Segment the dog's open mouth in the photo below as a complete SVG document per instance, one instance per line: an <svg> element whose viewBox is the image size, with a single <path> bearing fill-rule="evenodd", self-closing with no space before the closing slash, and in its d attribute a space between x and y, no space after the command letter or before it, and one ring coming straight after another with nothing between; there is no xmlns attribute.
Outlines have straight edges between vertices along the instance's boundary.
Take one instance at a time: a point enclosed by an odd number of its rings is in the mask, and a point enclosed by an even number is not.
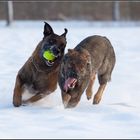
<svg viewBox="0 0 140 140"><path fill-rule="evenodd" d="M47 66L51 67L51 65L52 67L54 63L58 57L58 56L53 55L53 59L52 60L48 59L45 60Z"/></svg>
<svg viewBox="0 0 140 140"><path fill-rule="evenodd" d="M45 60L47 66L52 66L56 60L56 58L57 60L60 55L60 51L59 50L55 48L50 48L52 49L48 49L43 52L43 57Z"/></svg>
<svg viewBox="0 0 140 140"><path fill-rule="evenodd" d="M46 61L46 65L50 67L53 66L55 60L51 61L53 60L46 60L45 63Z"/></svg>
<svg viewBox="0 0 140 140"><path fill-rule="evenodd" d="M77 79L75 78L69 78L65 81L64 88L65 93L66 92L70 89L71 90L75 88L77 81Z"/></svg>
<svg viewBox="0 0 140 140"><path fill-rule="evenodd" d="M45 60L46 65L50 67L54 64L55 60L58 59L59 53L57 53L57 54L52 51L49 49L47 51L46 49L43 53L43 57Z"/></svg>

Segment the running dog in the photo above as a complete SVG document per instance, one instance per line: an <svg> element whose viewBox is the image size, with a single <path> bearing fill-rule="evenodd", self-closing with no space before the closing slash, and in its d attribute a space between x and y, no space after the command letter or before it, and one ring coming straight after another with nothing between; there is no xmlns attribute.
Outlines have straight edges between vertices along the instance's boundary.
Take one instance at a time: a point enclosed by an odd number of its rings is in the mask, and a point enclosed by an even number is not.
<svg viewBox="0 0 140 140"><path fill-rule="evenodd" d="M98 36L90 36L85 39L81 42L73 49L69 49L67 54L64 57L61 66L58 80L61 91L62 98L65 108L69 108L74 107L77 105L80 100L81 96L86 89L87 100L91 99L92 95L92 88L95 78L96 73L98 76L99 83L100 85L98 90L94 97L93 102L93 104L98 104L100 101L102 97L103 92L107 84L107 82L111 80L111 77L112 71L114 67L116 59L115 58L115 53L113 48L110 42L106 37Z"/></svg>
<svg viewBox="0 0 140 140"><path fill-rule="evenodd" d="M49 24L45 22L44 29L44 33L43 31L44 36L42 40L40 41L35 50L32 54L31 56L19 71L17 75L15 85L13 97L13 104L16 108L17 107L21 106L22 104L26 104L35 102L50 94L55 91L57 87L58 75L61 62L64 55L64 53L66 45L66 39L67 29L65 29L65 32L61 35L59 35L55 34L52 28ZM22 100L22 96L25 90L27 90L34 96L26 100Z"/></svg>

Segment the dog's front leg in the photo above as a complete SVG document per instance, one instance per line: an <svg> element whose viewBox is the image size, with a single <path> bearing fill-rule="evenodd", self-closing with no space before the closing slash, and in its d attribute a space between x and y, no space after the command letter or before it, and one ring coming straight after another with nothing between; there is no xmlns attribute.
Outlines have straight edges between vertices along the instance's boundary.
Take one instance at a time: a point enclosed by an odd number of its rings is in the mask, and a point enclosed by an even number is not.
<svg viewBox="0 0 140 140"><path fill-rule="evenodd" d="M72 97L68 94L64 92L62 92L62 98L65 109L66 108L71 98Z"/></svg>
<svg viewBox="0 0 140 140"><path fill-rule="evenodd" d="M37 93L37 94L28 99L23 101L24 106L25 105L29 103L33 103L38 101L43 98L47 95L49 94L41 93Z"/></svg>
<svg viewBox="0 0 140 140"><path fill-rule="evenodd" d="M100 101L102 97L103 93L104 90L107 84L107 83L101 85L100 86L96 94L95 95L93 100L93 104L99 104Z"/></svg>
<svg viewBox="0 0 140 140"><path fill-rule="evenodd" d="M90 100L92 96L92 89L95 79L95 74L96 76L95 72L91 77L87 88L86 91L86 95L88 100Z"/></svg>
<svg viewBox="0 0 140 140"><path fill-rule="evenodd" d="M16 108L17 107L21 106L22 102L22 92L23 94L22 82L19 76L20 75L17 75L16 80L14 91L13 100L13 104Z"/></svg>

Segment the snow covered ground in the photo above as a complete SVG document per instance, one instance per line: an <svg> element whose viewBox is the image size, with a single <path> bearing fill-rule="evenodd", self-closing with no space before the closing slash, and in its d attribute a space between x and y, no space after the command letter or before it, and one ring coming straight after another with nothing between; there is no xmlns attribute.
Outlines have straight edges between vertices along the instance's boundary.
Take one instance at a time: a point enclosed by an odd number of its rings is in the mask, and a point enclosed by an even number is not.
<svg viewBox="0 0 140 140"><path fill-rule="evenodd" d="M57 34L63 34L64 28L68 28L67 43L66 53L68 48L73 48L84 38L91 35L102 35L108 37L115 49L117 60L115 68L113 72L112 80L108 85L104 93L101 103L98 105L92 105L92 100L88 101L86 99L85 92L83 95L81 101L77 107L73 109L64 109L61 100L60 89L58 88L54 93L37 103L31 105L18 108L14 108L12 104L13 89L15 82L15 78L18 71L32 53L36 46L43 36L43 28L44 24L42 20L41 22L16 22L10 27L5 27L1 21L0 24L0 68L1 66L0 75L0 138L140 138L140 73L140 26L111 26L111 24L103 26L95 26L93 22L49 22L52 26ZM99 85L97 79L93 91L95 93Z"/></svg>

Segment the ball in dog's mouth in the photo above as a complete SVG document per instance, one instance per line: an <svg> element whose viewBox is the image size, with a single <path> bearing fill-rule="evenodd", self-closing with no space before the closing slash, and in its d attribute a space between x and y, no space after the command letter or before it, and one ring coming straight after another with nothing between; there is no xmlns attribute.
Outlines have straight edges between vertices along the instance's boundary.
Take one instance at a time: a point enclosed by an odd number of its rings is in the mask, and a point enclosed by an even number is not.
<svg viewBox="0 0 140 140"><path fill-rule="evenodd" d="M55 56L50 50L46 50L45 52L44 50L43 56L45 59L46 65L48 66L52 66L53 65L55 60L56 60L58 56Z"/></svg>
<svg viewBox="0 0 140 140"><path fill-rule="evenodd" d="M64 84L64 91L67 92L70 88L71 90L74 89L77 83L77 79L75 78L70 78L69 76L68 80L67 78Z"/></svg>

